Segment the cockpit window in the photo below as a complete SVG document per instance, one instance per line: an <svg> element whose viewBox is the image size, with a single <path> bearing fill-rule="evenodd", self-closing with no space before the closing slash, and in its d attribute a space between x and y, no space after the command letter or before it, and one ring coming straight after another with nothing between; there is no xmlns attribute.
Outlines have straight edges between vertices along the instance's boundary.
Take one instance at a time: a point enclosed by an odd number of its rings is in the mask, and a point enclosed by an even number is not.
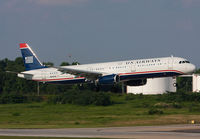
<svg viewBox="0 0 200 139"><path fill-rule="evenodd" d="M179 64L187 63L191 63L188 61L179 61Z"/></svg>

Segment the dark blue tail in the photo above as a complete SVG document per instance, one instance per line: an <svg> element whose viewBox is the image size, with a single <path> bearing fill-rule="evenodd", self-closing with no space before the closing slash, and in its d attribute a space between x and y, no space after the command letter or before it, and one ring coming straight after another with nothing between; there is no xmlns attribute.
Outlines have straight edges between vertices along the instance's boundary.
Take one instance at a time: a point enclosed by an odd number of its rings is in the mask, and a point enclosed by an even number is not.
<svg viewBox="0 0 200 139"><path fill-rule="evenodd" d="M36 55L33 51L29 46L27 43L22 43L20 44L20 48L22 55L24 64L27 71L29 70L40 69L45 68L47 67L43 65L39 60Z"/></svg>

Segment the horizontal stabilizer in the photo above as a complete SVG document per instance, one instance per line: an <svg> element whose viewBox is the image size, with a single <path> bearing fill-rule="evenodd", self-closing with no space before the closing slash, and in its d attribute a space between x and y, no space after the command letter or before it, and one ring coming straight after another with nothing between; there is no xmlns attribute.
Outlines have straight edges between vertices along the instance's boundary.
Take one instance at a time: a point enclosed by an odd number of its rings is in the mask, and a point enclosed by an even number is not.
<svg viewBox="0 0 200 139"><path fill-rule="evenodd" d="M5 71L8 73L14 74L18 74L18 72L10 71Z"/></svg>
<svg viewBox="0 0 200 139"><path fill-rule="evenodd" d="M33 76L33 74L26 73L22 72L18 73L20 72L9 71L5 71L8 73L15 74L20 74L24 75Z"/></svg>

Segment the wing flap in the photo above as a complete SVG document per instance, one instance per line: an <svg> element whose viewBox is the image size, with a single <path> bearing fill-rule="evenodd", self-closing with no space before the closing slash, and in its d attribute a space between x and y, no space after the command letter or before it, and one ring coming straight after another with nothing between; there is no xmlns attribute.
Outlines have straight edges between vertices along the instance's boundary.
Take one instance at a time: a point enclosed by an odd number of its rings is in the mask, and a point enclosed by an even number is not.
<svg viewBox="0 0 200 139"><path fill-rule="evenodd" d="M30 76L33 76L33 74L26 73L22 72L18 73L20 72L9 71L5 71L8 73L14 74L18 75L19 74Z"/></svg>

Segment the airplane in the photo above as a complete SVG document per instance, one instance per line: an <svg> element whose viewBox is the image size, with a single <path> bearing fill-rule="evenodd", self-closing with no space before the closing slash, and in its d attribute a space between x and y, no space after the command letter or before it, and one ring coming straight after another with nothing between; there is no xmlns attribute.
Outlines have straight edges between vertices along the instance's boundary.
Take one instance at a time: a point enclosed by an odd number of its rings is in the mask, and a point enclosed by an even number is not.
<svg viewBox="0 0 200 139"><path fill-rule="evenodd" d="M35 53L27 43L20 43L20 49L22 54L23 60L25 67L25 71L18 73L18 77L39 82L47 83L60 84L73 84L94 83L97 85L105 85L119 83L124 83L124 85L134 86L138 86L145 85L147 81L147 78L171 77L175 77L177 76L190 74L194 72L196 68L194 64L192 64L187 60L183 58L179 57L172 57L174 56L168 57L156 58L142 59L122 61L110 62L90 64L78 65L67 66L53 67L48 67L42 64Z"/></svg>

